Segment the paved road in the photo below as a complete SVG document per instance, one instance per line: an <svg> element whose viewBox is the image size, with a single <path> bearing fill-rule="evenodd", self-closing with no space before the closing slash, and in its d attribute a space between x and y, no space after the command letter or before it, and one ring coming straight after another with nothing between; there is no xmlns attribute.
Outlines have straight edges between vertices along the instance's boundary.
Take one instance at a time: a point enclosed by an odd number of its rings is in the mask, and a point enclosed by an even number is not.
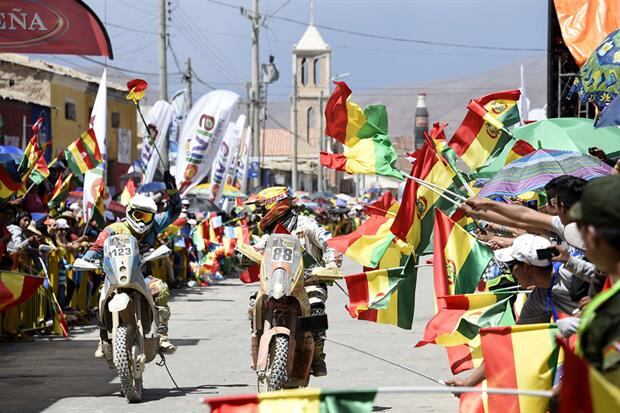
<svg viewBox="0 0 620 413"><path fill-rule="evenodd" d="M178 348L177 352L168 358L169 367L182 391L174 389L166 371L152 363L146 367L144 403L129 406L119 393L119 384L114 370L109 370L101 360L95 360L92 355L96 346L97 332L91 327L82 328L70 339L38 339L32 343L0 344L0 412L115 412L208 412L208 408L200 404L201 398L216 395L250 393L255 391L255 376L249 367L249 325L246 318L247 298L256 287L243 285L236 280L228 280L215 286L175 291L172 307L171 333ZM417 298L417 310L413 332L394 327L353 320L343 308L347 300L337 288L331 288L328 306L330 325L328 336L412 367L435 377L444 378L449 376L445 352L439 347L430 345L416 350L413 346L420 338L425 324L433 312L431 268L420 269ZM340 388L415 385L434 385L427 380L367 356L328 342L327 346L329 376L310 380L313 386ZM374 411L394 413L419 412L458 412L458 401L450 395L377 395ZM360 269L347 261L344 272L353 273Z"/></svg>

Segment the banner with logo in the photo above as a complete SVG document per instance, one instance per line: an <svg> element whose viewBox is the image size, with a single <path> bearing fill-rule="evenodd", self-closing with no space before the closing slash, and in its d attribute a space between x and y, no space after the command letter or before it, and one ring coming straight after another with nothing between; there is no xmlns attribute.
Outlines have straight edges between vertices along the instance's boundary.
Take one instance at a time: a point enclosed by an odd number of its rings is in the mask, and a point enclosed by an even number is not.
<svg viewBox="0 0 620 413"><path fill-rule="evenodd" d="M189 103L186 89L183 89L176 92L170 100L170 104L173 112L170 126L168 132L168 157L169 169L172 175L176 176L176 163L178 151L178 141L182 124L187 115L189 108Z"/></svg>
<svg viewBox="0 0 620 413"><path fill-rule="evenodd" d="M141 155L141 161L143 173L143 184L152 182L157 169L161 164L159 157L152 144L153 141L162 156L166 156L165 146L169 128L173 115L173 110L170 104L163 100L158 100L153 106L148 113L146 118L151 140L145 135Z"/></svg>
<svg viewBox="0 0 620 413"><path fill-rule="evenodd" d="M201 97L195 104L183 124L179 138L176 179L179 190L182 195L201 182L208 174L224 137L225 130L231 114L240 96L234 92L223 90L217 90L208 93Z"/></svg>
<svg viewBox="0 0 620 413"><path fill-rule="evenodd" d="M89 55L113 57L112 49L109 37L104 26L97 16L82 0L47 0L43 1L23 0L2 0L0 4L0 52L55 54Z"/></svg>
<svg viewBox="0 0 620 413"><path fill-rule="evenodd" d="M229 122L225 136L211 171L211 185L212 199L217 206L224 192L224 185L231 162L237 152L242 131L245 126L246 116L241 113L236 122Z"/></svg>
<svg viewBox="0 0 620 413"><path fill-rule="evenodd" d="M247 182L249 166L252 134L252 130L249 126L247 127L239 148L237 160L237 168L233 185L241 191L241 192L246 193L247 189Z"/></svg>

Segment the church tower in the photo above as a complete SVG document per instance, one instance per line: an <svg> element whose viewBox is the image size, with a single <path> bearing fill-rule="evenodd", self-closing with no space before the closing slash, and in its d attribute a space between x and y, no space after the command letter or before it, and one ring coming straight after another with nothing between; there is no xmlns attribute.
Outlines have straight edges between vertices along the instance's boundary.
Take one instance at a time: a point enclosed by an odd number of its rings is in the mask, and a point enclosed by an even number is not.
<svg viewBox="0 0 620 413"><path fill-rule="evenodd" d="M331 48L323 39L313 22L312 17L310 24L299 41L293 48L293 72L296 77L293 84L296 89L296 106L291 104L291 122L296 117L297 121L298 147L298 157L302 158L310 156L318 161L318 156L320 149L320 136L322 138L321 123L322 111L329 96L330 90L331 66ZM315 180L312 175L300 175L298 179L300 189L311 190L316 187ZM311 153L303 153L307 151Z"/></svg>

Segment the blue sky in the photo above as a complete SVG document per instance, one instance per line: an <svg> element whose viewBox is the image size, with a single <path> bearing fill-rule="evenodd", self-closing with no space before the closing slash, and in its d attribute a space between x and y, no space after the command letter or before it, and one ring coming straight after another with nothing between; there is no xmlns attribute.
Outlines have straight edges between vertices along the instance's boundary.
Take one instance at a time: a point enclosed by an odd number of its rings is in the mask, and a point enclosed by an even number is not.
<svg viewBox="0 0 620 413"><path fill-rule="evenodd" d="M547 22L547 0L314 0L315 23L335 28L390 37L481 46L533 49L540 51L509 51L448 47L375 39L319 28L324 38L333 48L333 74L351 72L347 81L354 90L395 87L483 72L524 59L545 56ZM238 6L251 7L251 0L170 0L171 15L169 24L170 42L174 53L168 54L169 94L181 86L174 55L182 69L186 58L191 56L193 68L200 79L218 88L226 88L245 94L245 83L250 79L250 23L238 10ZM158 74L158 0L85 0L107 25L115 56L112 65L147 73ZM286 100L290 93L291 49L305 31L304 25L283 21L281 17L308 22L310 14L310 2L305 0L261 0L261 13L268 15L279 9L261 30L261 62L266 61L269 54L273 54L281 72L280 80L270 88L270 95L277 100ZM53 59L61 64L85 68L94 64L77 57L61 56ZM195 82L194 97L198 97L209 90L207 86ZM145 78L156 88L158 83L157 75L131 75Z"/></svg>

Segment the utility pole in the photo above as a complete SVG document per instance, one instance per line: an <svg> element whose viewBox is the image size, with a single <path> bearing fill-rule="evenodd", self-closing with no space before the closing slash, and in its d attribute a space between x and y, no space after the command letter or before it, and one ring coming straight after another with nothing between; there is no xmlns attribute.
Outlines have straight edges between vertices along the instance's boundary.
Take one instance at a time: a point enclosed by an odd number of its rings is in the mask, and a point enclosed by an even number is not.
<svg viewBox="0 0 620 413"><path fill-rule="evenodd" d="M193 104L192 85L192 76L191 59L189 56L186 63L186 72L184 76L184 80L187 82L188 104L190 110Z"/></svg>
<svg viewBox="0 0 620 413"><path fill-rule="evenodd" d="M260 27L259 0L253 0L253 9L252 13L249 17L252 25L252 80L250 97L251 107L251 122L253 134L252 139L252 153L254 160L260 160L260 95L259 72L260 68L259 61L259 31ZM261 182L261 174L259 174L258 181L259 186Z"/></svg>
<svg viewBox="0 0 620 413"><path fill-rule="evenodd" d="M291 120L292 138L292 169L292 178L291 187L293 191L297 191L298 177L298 132L297 133L298 125L298 116L297 97L298 93L297 86L297 76L296 55L293 55L292 78L292 82L293 90L291 102L293 110L293 115Z"/></svg>
<svg viewBox="0 0 620 413"><path fill-rule="evenodd" d="M167 80L167 49L166 42L167 44L166 23L166 0L159 0L160 16L160 75L159 73L160 81L160 99L168 101Z"/></svg>
<svg viewBox="0 0 620 413"><path fill-rule="evenodd" d="M324 138L323 131L324 127L323 122L323 92L321 89L319 96L319 112L318 114L319 122L318 130L319 148L322 153L324 150ZM318 188L318 192L324 192L323 173L323 167L319 162L317 174Z"/></svg>

